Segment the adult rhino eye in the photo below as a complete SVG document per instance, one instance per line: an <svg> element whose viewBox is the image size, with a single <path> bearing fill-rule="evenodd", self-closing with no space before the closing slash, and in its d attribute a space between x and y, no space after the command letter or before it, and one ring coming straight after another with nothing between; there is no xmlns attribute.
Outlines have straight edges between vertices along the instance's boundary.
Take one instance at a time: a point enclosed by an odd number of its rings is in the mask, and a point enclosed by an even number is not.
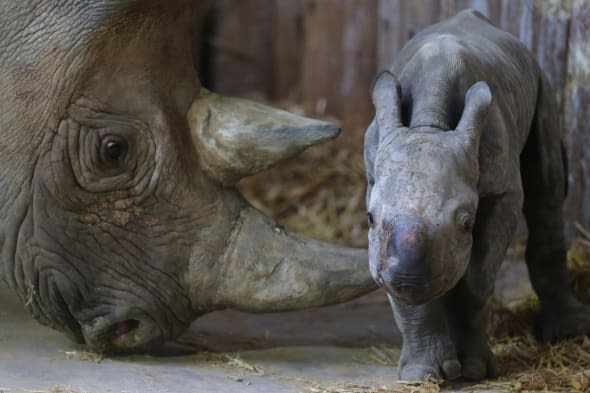
<svg viewBox="0 0 590 393"><path fill-rule="evenodd" d="M127 151L127 145L125 141L119 138L110 136L105 138L102 142L102 146L101 148L103 157L111 161L119 161L124 158Z"/></svg>

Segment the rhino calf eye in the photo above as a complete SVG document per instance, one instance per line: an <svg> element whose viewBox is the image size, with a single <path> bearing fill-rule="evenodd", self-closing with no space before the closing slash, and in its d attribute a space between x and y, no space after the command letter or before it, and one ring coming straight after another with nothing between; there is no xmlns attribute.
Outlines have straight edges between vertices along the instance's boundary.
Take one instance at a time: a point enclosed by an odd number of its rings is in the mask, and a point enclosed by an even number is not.
<svg viewBox="0 0 590 393"><path fill-rule="evenodd" d="M369 226L373 226L374 222L374 219L372 213L368 212L367 214L367 218L368 224Z"/></svg>
<svg viewBox="0 0 590 393"><path fill-rule="evenodd" d="M467 232L471 232L473 230L473 226L474 226L473 220L470 216L466 215L464 216L463 216L461 220L461 224L463 228L463 230Z"/></svg>

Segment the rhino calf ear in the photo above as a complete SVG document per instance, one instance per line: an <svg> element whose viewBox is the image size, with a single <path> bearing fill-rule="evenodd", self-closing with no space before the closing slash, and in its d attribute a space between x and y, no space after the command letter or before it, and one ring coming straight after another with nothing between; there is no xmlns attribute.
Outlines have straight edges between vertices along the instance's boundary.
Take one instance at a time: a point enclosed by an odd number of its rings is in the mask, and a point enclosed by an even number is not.
<svg viewBox="0 0 590 393"><path fill-rule="evenodd" d="M192 136L203 168L209 176L226 185L234 184L242 178L259 172L277 163L293 156L310 146L339 136L340 128L330 123L306 118L261 104L242 99L226 97L205 91L202 95L193 102L188 114L188 120L192 130Z"/></svg>
<svg viewBox="0 0 590 393"><path fill-rule="evenodd" d="M374 174L374 169L375 163L379 140L379 131L375 121L373 121L368 128L365 134L364 141L364 163L366 171L367 179L367 183L366 206L368 206L369 201L371 192L375 181Z"/></svg>
<svg viewBox="0 0 590 393"><path fill-rule="evenodd" d="M470 87L466 94L464 109L461 119L456 129L460 131L472 134L477 137L482 129L483 122L484 122L492 102L492 93L488 84L483 81L479 81Z"/></svg>
<svg viewBox="0 0 590 393"><path fill-rule="evenodd" d="M382 133L387 129L393 129L403 127L402 122L401 99L401 87L397 79L391 72L386 70L380 73L373 82L372 93L372 99L376 114L375 116L378 126L382 129Z"/></svg>
<svg viewBox="0 0 590 393"><path fill-rule="evenodd" d="M369 126L365 134L364 139L364 161L365 167L368 173L372 175L374 171L374 165L376 157L379 140L379 131L377 125L374 120Z"/></svg>

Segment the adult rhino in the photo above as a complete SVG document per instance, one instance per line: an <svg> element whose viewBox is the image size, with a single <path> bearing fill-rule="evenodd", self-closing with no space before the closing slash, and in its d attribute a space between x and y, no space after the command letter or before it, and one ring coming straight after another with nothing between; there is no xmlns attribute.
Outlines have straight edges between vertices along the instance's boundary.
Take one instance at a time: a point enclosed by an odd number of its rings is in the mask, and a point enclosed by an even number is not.
<svg viewBox="0 0 590 393"><path fill-rule="evenodd" d="M143 349L157 342L177 336L200 314L227 307L254 312L292 310L346 301L374 289L374 283L367 267L366 251L332 246L287 233L248 204L234 186L239 179L256 173L310 146L335 137L340 129L330 124L304 118L247 101L222 97L200 87L192 54L197 34L195 23L201 5L191 1L51 1L13 0L0 4L0 123L0 211L1 277L15 290L36 319L100 351Z"/></svg>

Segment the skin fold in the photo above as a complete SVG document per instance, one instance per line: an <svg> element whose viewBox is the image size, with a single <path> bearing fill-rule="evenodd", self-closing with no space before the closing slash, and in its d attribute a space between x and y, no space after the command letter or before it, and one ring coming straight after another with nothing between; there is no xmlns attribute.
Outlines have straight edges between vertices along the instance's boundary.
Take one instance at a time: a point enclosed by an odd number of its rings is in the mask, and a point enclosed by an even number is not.
<svg viewBox="0 0 590 393"><path fill-rule="evenodd" d="M564 153L553 94L540 68L527 48L511 35L498 29L476 11L466 10L419 33L403 48L391 70L381 73L375 81L372 92L376 115L365 136L365 162L368 180L367 205L369 224L369 259L372 276L387 292L404 342L397 373L403 379L422 379L426 377L479 379L495 376L494 360L485 335L490 310L489 305L497 272L515 231L520 211L524 212L529 232L526 259L530 278L541 304L536 328L539 339L552 341L590 331L590 310L575 298L568 285L562 211L567 179Z"/></svg>
<svg viewBox="0 0 590 393"><path fill-rule="evenodd" d="M200 314L227 307L256 312L291 310L343 302L373 290L376 286L367 268L366 251L333 246L289 233L248 205L235 187L236 182L297 154L307 147L337 137L338 126L301 117L252 102L219 96L200 87L193 55L198 39L201 1L50 1L14 0L0 3L0 130L3 136L0 145L0 277L15 291L35 319L99 351L139 351L179 335Z"/></svg>

